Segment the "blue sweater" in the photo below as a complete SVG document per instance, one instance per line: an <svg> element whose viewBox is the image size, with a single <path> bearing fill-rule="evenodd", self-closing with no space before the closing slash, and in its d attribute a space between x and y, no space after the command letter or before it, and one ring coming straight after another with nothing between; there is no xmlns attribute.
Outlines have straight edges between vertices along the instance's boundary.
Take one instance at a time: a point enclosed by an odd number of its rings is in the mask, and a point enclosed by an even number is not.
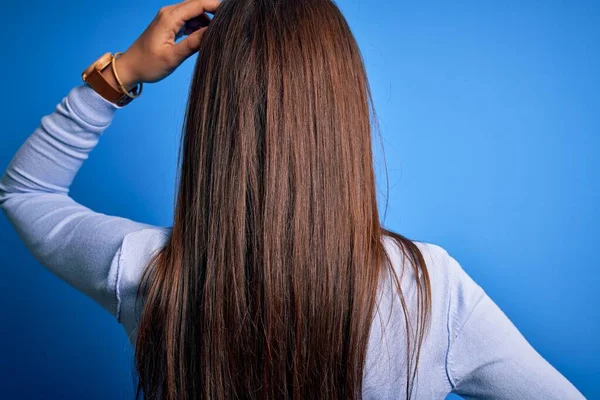
<svg viewBox="0 0 600 400"><path fill-rule="evenodd" d="M169 227L158 227L96 212L74 201L69 195L69 188L76 174L119 108L101 97L86 84L73 88L51 114L42 118L40 126L31 134L15 155L0 181L0 206L26 245L41 264L101 305L123 326L133 347L136 335L134 301L141 274L152 253L164 246L171 232ZM423 344L414 399L442 399L451 392L470 398L501 399L583 399L582 394L532 347L480 286L474 282L448 252L439 246L422 242L415 242L423 253L431 279L432 289L432 324ZM380 312L375 315L368 347L364 381L364 399L403 399L405 379L405 334L401 306L387 278L380 283ZM414 278L406 268L402 281L409 308L414 308ZM404 264L404 258L390 240L384 239L398 273Z"/></svg>

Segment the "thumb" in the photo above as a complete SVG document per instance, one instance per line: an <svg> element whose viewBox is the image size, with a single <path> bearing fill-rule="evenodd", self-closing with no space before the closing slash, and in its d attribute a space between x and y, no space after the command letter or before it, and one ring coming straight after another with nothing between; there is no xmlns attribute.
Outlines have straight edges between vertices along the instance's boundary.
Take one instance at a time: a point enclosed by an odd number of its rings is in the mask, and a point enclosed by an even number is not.
<svg viewBox="0 0 600 400"><path fill-rule="evenodd" d="M203 27L195 31L179 42L175 46L175 52L179 58L181 62L182 62L200 49L202 39L206 31L207 27Z"/></svg>

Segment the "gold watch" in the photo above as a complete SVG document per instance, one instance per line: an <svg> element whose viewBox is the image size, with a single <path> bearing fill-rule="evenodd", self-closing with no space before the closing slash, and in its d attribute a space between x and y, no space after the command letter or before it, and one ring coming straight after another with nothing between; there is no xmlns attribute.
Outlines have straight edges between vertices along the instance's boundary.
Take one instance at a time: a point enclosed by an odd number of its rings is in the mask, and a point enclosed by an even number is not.
<svg viewBox="0 0 600 400"><path fill-rule="evenodd" d="M102 73L103 70L110 66L113 59L112 53L107 52L89 66L82 74L83 81L90 85L97 93L107 100L121 107L130 103L134 97L114 88L104 77Z"/></svg>

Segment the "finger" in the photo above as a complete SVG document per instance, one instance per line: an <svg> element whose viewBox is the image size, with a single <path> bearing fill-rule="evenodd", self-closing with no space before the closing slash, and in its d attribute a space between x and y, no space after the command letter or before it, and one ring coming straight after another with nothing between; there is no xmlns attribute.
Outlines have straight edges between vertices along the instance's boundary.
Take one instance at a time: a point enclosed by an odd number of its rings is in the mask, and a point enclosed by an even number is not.
<svg viewBox="0 0 600 400"><path fill-rule="evenodd" d="M199 16L193 18L185 22L177 32L175 36L175 42L185 35L189 35L201 28L209 25L211 20L205 12ZM185 1L191 1L187 0Z"/></svg>
<svg viewBox="0 0 600 400"><path fill-rule="evenodd" d="M180 62L182 62L200 49L203 37L208 27L204 27L197 30L178 43L174 45L174 50Z"/></svg>
<svg viewBox="0 0 600 400"><path fill-rule="evenodd" d="M188 35L203 27L210 25L211 20L205 12L199 16L193 18L187 21L182 29L184 34Z"/></svg>
<svg viewBox="0 0 600 400"><path fill-rule="evenodd" d="M197 30L198 29L208 26L210 24L211 20L207 14L205 13L204 13L200 15L189 20L185 24L190 33Z"/></svg>
<svg viewBox="0 0 600 400"><path fill-rule="evenodd" d="M179 4L174 8L173 8L171 12L173 16L176 20L180 22L184 22L189 20L200 15L205 12L214 13L218 8L220 4L220 0L189 0Z"/></svg>

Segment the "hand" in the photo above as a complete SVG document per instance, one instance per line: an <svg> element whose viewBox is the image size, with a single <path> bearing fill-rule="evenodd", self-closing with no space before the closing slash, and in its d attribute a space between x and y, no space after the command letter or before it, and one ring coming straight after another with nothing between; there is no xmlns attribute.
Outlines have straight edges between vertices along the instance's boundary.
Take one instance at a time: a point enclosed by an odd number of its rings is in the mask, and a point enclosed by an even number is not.
<svg viewBox="0 0 600 400"><path fill-rule="evenodd" d="M131 89L141 82L157 82L168 76L182 63L199 49L204 34L210 21L205 12L214 13L220 4L219 0L187 0L180 3L161 8L155 18L141 35L118 59L116 63L117 72L123 84L127 89ZM187 37L176 43L175 39L184 33Z"/></svg>

